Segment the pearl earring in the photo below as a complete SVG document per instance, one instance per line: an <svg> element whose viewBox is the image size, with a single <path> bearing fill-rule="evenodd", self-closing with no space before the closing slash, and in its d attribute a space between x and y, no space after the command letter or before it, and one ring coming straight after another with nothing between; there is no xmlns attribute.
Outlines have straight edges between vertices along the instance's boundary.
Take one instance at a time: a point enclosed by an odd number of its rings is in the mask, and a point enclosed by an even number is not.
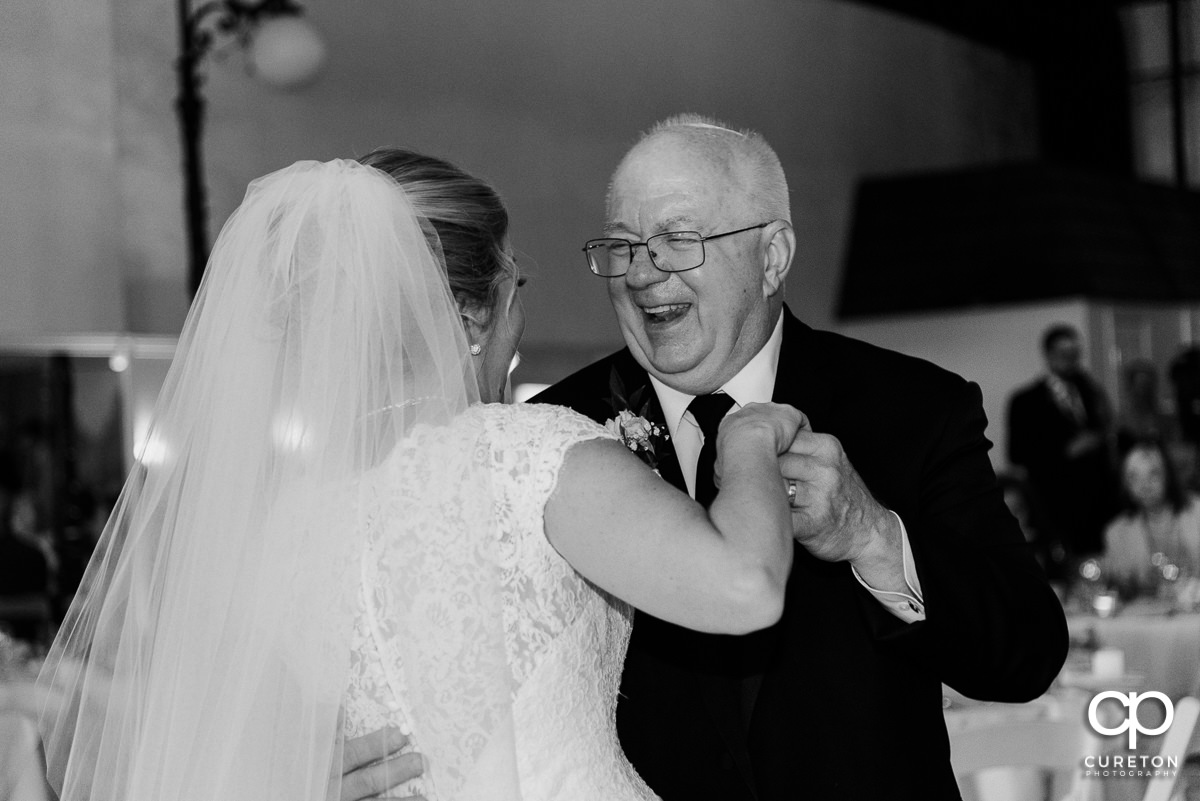
<svg viewBox="0 0 1200 801"><path fill-rule="evenodd" d="M469 348L471 355L477 356L481 353L482 349L481 345L477 343L472 343Z"/></svg>

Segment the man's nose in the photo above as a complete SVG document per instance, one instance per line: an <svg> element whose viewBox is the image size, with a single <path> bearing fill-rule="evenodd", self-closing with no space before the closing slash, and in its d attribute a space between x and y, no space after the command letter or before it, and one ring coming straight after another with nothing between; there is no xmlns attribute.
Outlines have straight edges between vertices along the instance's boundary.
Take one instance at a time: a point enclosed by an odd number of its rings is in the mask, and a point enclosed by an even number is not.
<svg viewBox="0 0 1200 801"><path fill-rule="evenodd" d="M667 280L669 273L661 270L655 266L650 256L649 245L642 244L641 246L633 248L631 255L631 261L625 277L627 285L632 288L639 289Z"/></svg>

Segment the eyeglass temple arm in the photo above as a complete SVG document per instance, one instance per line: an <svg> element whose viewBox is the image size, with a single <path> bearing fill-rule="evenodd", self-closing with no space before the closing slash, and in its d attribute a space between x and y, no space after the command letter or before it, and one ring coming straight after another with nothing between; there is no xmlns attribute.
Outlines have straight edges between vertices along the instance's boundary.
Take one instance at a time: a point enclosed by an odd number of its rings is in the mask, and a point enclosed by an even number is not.
<svg viewBox="0 0 1200 801"><path fill-rule="evenodd" d="M709 236L705 236L701 237L701 242L704 242L756 229L760 229L772 224L773 220L744 228Z"/></svg>

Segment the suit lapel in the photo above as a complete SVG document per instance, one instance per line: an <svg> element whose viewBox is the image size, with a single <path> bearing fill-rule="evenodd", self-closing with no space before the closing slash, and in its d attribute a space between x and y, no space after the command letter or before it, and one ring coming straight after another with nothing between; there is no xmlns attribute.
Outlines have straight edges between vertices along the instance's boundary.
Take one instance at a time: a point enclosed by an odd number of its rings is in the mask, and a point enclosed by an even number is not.
<svg viewBox="0 0 1200 801"><path fill-rule="evenodd" d="M832 396L832 389L827 378L831 374L827 361L829 356L814 348L812 340L814 333L810 327L801 322L784 307L784 329L772 401L789 404L803 412L810 421L815 431L826 431ZM798 365L803 365L803 376L799 375Z"/></svg>
<svg viewBox="0 0 1200 801"><path fill-rule="evenodd" d="M626 409L644 417L650 422L661 427L665 433L668 429L663 410L647 373L625 348L614 357L611 368L609 390L612 401L613 416ZM661 477L680 490L687 491L672 441L666 436L656 444L656 467Z"/></svg>
<svg viewBox="0 0 1200 801"><path fill-rule="evenodd" d="M657 463L656 467L661 477L675 487L686 493L686 485L672 440L666 438L659 445L657 449ZM652 387L647 381L647 387L650 397L647 419L651 422L662 427L663 432L669 430L666 423L664 414L657 396Z"/></svg>

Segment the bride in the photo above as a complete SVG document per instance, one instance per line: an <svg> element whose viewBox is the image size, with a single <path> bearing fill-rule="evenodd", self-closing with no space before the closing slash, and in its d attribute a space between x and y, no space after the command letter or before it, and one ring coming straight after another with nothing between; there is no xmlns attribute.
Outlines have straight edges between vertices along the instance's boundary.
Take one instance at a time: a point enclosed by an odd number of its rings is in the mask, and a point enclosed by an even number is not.
<svg viewBox="0 0 1200 801"><path fill-rule="evenodd" d="M614 706L633 607L684 626L711 632L745 633L777 620L792 552L789 510L775 459L793 439L802 417L788 406L750 406L724 420L718 438L721 491L708 512L658 478L605 428L559 406L504 405L507 375L524 323L504 208L490 187L439 159L387 149L356 161L302 162L255 181L220 234L155 412L150 438L120 499L39 680L70 700L42 718L49 779L63 801L336 799L346 740L389 725L403 730L428 762L424 777L404 789L434 801L587 799L629 801L654 797L621 754L614 730Z"/></svg>

